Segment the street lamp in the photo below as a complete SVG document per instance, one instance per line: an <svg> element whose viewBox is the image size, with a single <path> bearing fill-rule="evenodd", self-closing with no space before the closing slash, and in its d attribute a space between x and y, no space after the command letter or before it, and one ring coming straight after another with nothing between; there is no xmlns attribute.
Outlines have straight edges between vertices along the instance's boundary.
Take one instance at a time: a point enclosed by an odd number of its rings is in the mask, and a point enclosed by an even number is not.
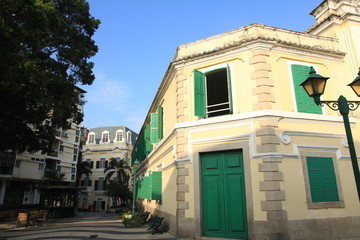
<svg viewBox="0 0 360 240"><path fill-rule="evenodd" d="M135 208L136 192L136 174L137 168L139 164L139 161L136 159L133 164L133 187L132 191L133 189L133 193L132 210L132 215L135 215Z"/></svg>
<svg viewBox="0 0 360 240"><path fill-rule="evenodd" d="M350 155L357 189L359 201L360 199L360 176L356 153L354 144L348 115L349 111L353 111L357 109L360 105L360 101L349 101L343 96L341 94L337 101L326 101L320 100L320 96L323 94L326 84L326 82L329 78L320 75L316 73L313 67L310 67L309 77L303 83L299 84L304 87L305 90L309 96L314 98L315 103L322 106L325 104L330 108L335 111L339 111L343 117L343 120L345 128ZM360 70L358 75L353 82L349 84L358 96L360 97Z"/></svg>

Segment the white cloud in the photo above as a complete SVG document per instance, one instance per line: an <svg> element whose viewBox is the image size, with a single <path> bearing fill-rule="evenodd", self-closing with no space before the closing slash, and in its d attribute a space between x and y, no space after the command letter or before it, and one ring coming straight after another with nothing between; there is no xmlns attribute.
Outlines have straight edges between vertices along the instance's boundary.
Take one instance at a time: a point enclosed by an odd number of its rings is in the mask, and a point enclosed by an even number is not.
<svg viewBox="0 0 360 240"><path fill-rule="evenodd" d="M127 83L119 80L115 80L107 77L107 76L101 74L97 74L96 79L93 84L89 88L88 93L84 96L87 101L87 105L98 108L99 107L104 108L115 113L124 113L129 107L130 102L131 90Z"/></svg>

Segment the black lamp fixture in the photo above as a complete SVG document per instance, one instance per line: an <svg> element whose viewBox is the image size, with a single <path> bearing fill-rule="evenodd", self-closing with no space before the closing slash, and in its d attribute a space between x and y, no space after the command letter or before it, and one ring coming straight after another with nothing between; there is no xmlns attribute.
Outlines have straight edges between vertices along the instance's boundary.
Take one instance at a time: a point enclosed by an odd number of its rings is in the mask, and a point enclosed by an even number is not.
<svg viewBox="0 0 360 240"><path fill-rule="evenodd" d="M314 98L315 103L318 104L317 102L320 101L320 97L324 92L326 85L327 80L329 79L328 77L324 77L316 73L315 69L311 66L308 78L302 83L300 84L305 90L309 96Z"/></svg>
<svg viewBox="0 0 360 240"><path fill-rule="evenodd" d="M346 86L350 86L359 98L360 96L360 67L359 69L358 76L349 84Z"/></svg>

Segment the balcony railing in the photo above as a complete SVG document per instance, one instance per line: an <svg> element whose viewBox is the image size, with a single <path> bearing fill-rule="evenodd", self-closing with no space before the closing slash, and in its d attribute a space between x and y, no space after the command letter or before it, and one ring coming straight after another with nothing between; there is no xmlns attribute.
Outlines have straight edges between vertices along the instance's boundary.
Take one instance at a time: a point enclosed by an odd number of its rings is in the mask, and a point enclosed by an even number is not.
<svg viewBox="0 0 360 240"><path fill-rule="evenodd" d="M13 173L13 167L15 166L0 166L0 174L8 175L12 175Z"/></svg>
<svg viewBox="0 0 360 240"><path fill-rule="evenodd" d="M48 152L47 155L53 157L58 157L58 151L50 151L52 152Z"/></svg>

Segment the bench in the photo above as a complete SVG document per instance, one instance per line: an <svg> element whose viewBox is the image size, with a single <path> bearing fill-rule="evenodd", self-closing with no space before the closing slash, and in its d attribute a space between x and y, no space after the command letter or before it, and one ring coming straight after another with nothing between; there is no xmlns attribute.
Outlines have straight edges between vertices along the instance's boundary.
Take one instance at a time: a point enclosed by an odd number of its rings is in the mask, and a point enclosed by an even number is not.
<svg viewBox="0 0 360 240"><path fill-rule="evenodd" d="M161 233L161 234L163 233L160 229L162 222L164 218L165 217L160 217L156 215L154 218L150 219L147 223L149 226L149 228L147 230L153 229L154 230L152 234L152 235L156 233Z"/></svg>
<svg viewBox="0 0 360 240"><path fill-rule="evenodd" d="M143 212L145 213L140 213L139 215L142 219L144 223L147 223L150 215L150 212Z"/></svg>

